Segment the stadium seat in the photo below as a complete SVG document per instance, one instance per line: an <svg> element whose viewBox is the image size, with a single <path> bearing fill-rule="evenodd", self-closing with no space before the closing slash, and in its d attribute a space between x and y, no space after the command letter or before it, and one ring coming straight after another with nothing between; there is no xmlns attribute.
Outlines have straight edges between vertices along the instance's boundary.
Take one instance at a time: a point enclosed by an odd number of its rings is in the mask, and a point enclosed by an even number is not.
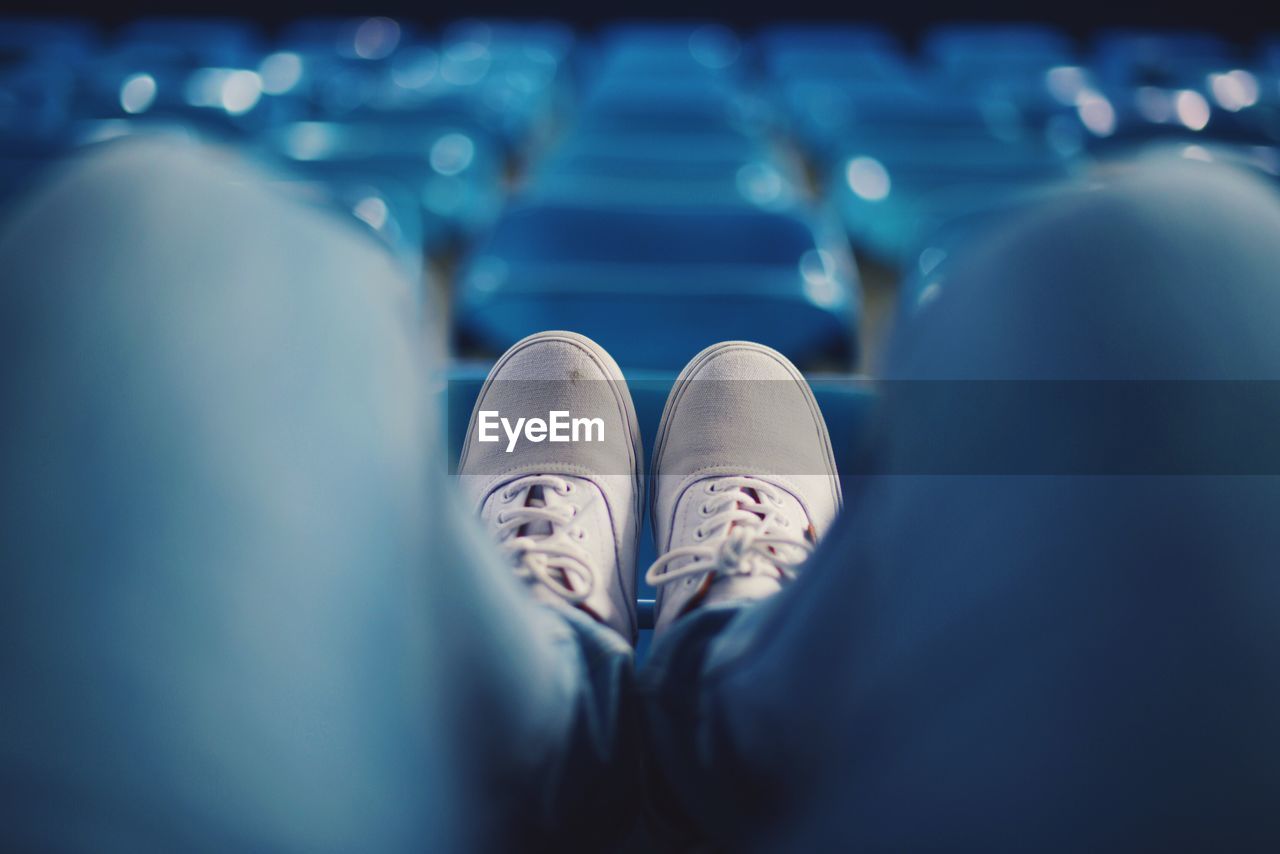
<svg viewBox="0 0 1280 854"><path fill-rule="evenodd" d="M407 46L413 35L413 30L408 24L385 17L317 17L296 20L285 27L278 42L279 48L309 55L367 62L375 62L387 59L400 49Z"/></svg>
<svg viewBox="0 0 1280 854"><path fill-rule="evenodd" d="M600 34L595 75L599 78L642 76L651 79L666 79L691 76L736 75L743 67L743 43L737 34L723 25L713 22L689 23L622 23L609 26Z"/></svg>
<svg viewBox="0 0 1280 854"><path fill-rule="evenodd" d="M929 139L876 138L872 136L850 145L841 168L833 171L829 192L854 243L880 259L897 265L918 249L933 229L953 218L981 210L1070 175L1071 165L1047 146L1035 141L1023 143L995 143L981 139L954 142L939 151Z"/></svg>
<svg viewBox="0 0 1280 854"><path fill-rule="evenodd" d="M600 341L623 365L669 369L705 344L727 338L748 338L774 346L801 364L827 359L848 366L856 353L857 277L839 242L799 216L744 207L650 209L529 205L512 207L472 255L459 278L456 322L462 339L497 352L538 329L563 327L578 330Z"/></svg>
<svg viewBox="0 0 1280 854"><path fill-rule="evenodd" d="M174 64L181 61L192 67L248 67L255 63L263 50L263 38L258 28L249 22L227 18L144 18L128 24L119 31L115 40L117 50L160 53L170 56Z"/></svg>
<svg viewBox="0 0 1280 854"><path fill-rule="evenodd" d="M756 36L756 43L768 70L773 76L824 76L828 71L836 77L846 76L840 63L857 68L864 57L886 58L890 57L901 58L902 49L898 40L882 28L866 25L823 24L782 24L766 27Z"/></svg>
<svg viewBox="0 0 1280 854"><path fill-rule="evenodd" d="M0 22L0 69L22 65L34 59L65 65L76 65L98 47L99 36L96 28L88 22L73 19L33 18L2 18Z"/></svg>
<svg viewBox="0 0 1280 854"><path fill-rule="evenodd" d="M549 154L535 169L521 189L522 199L605 205L731 205L749 203L765 208L792 207L805 193L801 165L787 161L765 147L731 135L696 138L692 145L687 134L664 137L651 136L608 145L583 144L581 137Z"/></svg>
<svg viewBox="0 0 1280 854"><path fill-rule="evenodd" d="M467 19L428 29L382 16L306 17L281 24L275 37L245 18L155 17L129 22L106 34L77 20L8 19L0 27L0 197L13 195L46 165L79 146L127 134L174 133L214 139L273 164L282 188L361 222L414 273L431 265L451 272L440 281L462 349L490 353L543 326L571 326L599 336L629 369L668 369L684 357L644 330L663 327L692 350L714 337L757 337L810 366L850 367L858 348L859 284L850 250L908 276L969 224L1117 158L1171 156L1223 160L1273 176L1280 172L1280 41L1247 46L1211 32L1122 29L1073 38L1049 26L992 21L929 27L912 48L876 24L783 22L751 32L708 20L626 21L587 31L553 20Z"/></svg>
<svg viewBox="0 0 1280 854"><path fill-rule="evenodd" d="M1234 51L1228 41L1215 34L1206 32L1123 29L1114 29L1100 32L1094 40L1092 65L1107 85L1135 87L1145 85L1169 87L1184 86L1205 72L1233 67L1235 60Z"/></svg>
<svg viewBox="0 0 1280 854"><path fill-rule="evenodd" d="M1074 49L1070 39L1064 34L1050 27L1036 25L990 24L970 24L936 27L926 34L921 51L949 79L960 85L1000 78L1044 71L1054 66L1067 65L1074 63Z"/></svg>
<svg viewBox="0 0 1280 854"><path fill-rule="evenodd" d="M501 199L501 161L494 147L486 138L465 128L442 125L428 119L420 123L367 121L341 123L308 121L284 124L264 135L264 149L289 161L297 172L340 184L361 183L391 191L406 189L418 203L422 220L421 233L425 249L434 250L463 235L470 234L487 225L497 214Z"/></svg>

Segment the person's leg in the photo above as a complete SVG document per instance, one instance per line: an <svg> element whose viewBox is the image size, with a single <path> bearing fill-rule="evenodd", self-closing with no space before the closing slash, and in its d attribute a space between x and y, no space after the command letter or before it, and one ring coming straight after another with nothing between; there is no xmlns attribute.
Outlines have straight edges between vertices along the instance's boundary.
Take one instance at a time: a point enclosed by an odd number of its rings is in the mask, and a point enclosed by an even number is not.
<svg viewBox="0 0 1280 854"><path fill-rule="evenodd" d="M1280 204L1273 189L1234 173L1189 164L1147 169L1026 214L951 260L945 276L899 330L885 387L884 431L873 469L796 583L766 602L732 612L696 611L677 624L656 653L647 696L656 754L671 801L694 830L729 847L783 850L969 848L1004 850L1177 848L1276 849L1280 835L1280 583L1274 556L1280 552L1280 484L1266 427L1246 417L1275 418L1268 382L1280 379ZM1257 468L1244 456L1219 453L1243 436L1257 440Z"/></svg>
<svg viewBox="0 0 1280 854"><path fill-rule="evenodd" d="M581 725L598 660L569 622L532 602L464 509L439 467L441 432L428 394L430 370L409 286L382 248L329 216L278 197L260 174L215 151L158 141L116 144L73 166L7 216L0 230L0 409L4 410L0 538L0 773L3 777L5 847L323 850L448 850L543 818L527 793L547 793L541 770L559 764Z"/></svg>
<svg viewBox="0 0 1280 854"><path fill-rule="evenodd" d="M665 406L653 449L651 511L658 558L645 576L656 588L654 648L643 677L649 696L649 811L675 843L697 844L700 828L688 826L681 813L703 818L703 811L723 804L729 814L744 807L731 796L738 784L737 773L712 747L718 735L713 726L695 730L689 723L705 715L700 685L703 651L709 639L718 636L746 603L766 601L795 580L797 570L830 529L841 507L841 489L825 419L804 377L782 354L752 342L721 342L696 355L676 379ZM689 761L704 753L709 760L703 768Z"/></svg>
<svg viewBox="0 0 1280 854"><path fill-rule="evenodd" d="M550 331L531 335L511 346L495 363L476 398L457 468L459 489L506 562L506 576L522 579L521 603L558 628L572 680L558 706L565 716L556 733L533 740L557 748L529 769L518 769L510 781L512 797L528 806L524 820L500 841L503 848L591 849L624 836L638 815L639 781L632 644L637 632L634 567L642 515L642 450L636 413L621 370L605 350L590 339L572 332ZM502 742L501 749L518 757L521 746ZM499 721L481 718L478 736ZM466 637L469 629L460 625L455 636ZM493 765L503 767L502 756L494 755ZM589 425L584 433L573 421Z"/></svg>

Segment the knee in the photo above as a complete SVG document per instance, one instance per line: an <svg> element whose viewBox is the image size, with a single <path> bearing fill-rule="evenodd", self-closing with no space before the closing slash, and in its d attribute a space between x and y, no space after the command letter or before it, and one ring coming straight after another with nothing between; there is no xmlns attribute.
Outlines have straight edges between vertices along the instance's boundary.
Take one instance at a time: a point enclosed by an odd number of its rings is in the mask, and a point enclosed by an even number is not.
<svg viewBox="0 0 1280 854"><path fill-rule="evenodd" d="M1280 344L1267 324L1280 312L1280 197L1270 185L1241 171L1217 165L1182 161L1135 166L1062 192L1038 206L997 220L946 262L928 302L905 317L891 362L899 375L951 374L976 378L1247 378L1261 373L1280 375Z"/></svg>

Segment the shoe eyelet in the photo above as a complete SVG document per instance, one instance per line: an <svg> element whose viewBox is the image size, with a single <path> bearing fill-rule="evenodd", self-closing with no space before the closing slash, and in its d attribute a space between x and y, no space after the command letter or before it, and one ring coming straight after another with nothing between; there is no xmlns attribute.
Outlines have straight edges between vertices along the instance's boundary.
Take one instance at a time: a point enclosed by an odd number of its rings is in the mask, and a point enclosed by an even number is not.
<svg viewBox="0 0 1280 854"><path fill-rule="evenodd" d="M576 506L572 506L570 509L569 518L572 519L577 517L579 508Z"/></svg>
<svg viewBox="0 0 1280 854"><path fill-rule="evenodd" d="M694 536L696 540L700 540L704 539L706 535L704 531L699 527L694 530Z"/></svg>
<svg viewBox="0 0 1280 854"><path fill-rule="evenodd" d="M706 517L711 515L711 507L707 504L703 504L700 508L700 515Z"/></svg>
<svg viewBox="0 0 1280 854"><path fill-rule="evenodd" d="M575 529L574 534L575 539L582 541L586 539L586 534L585 530L581 529Z"/></svg>
<svg viewBox="0 0 1280 854"><path fill-rule="evenodd" d="M508 521L504 513L500 512L496 515L495 520L497 524L504 524Z"/></svg>
<svg viewBox="0 0 1280 854"><path fill-rule="evenodd" d="M574 485L570 482L566 482L561 493L566 495L571 493L574 489Z"/></svg>
<svg viewBox="0 0 1280 854"><path fill-rule="evenodd" d="M709 481L705 487L705 491L710 494L715 494L717 491L715 481Z"/></svg>

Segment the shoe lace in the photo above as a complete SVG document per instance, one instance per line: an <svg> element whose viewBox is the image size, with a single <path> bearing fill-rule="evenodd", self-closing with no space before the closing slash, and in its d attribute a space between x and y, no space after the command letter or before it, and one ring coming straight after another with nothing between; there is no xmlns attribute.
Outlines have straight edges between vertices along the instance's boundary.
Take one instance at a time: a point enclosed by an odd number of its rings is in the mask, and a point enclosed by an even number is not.
<svg viewBox="0 0 1280 854"><path fill-rule="evenodd" d="M512 561L517 577L532 583L539 583L571 604L580 604L591 594L594 576L590 568L590 556L580 544L587 536L584 530L573 526L573 520L596 500L595 492L582 489L566 478L553 475L533 475L520 478L505 485L501 493L502 507L493 517L498 542ZM553 507L546 504L544 490L553 490L564 497L577 493L589 496L585 501L570 499L569 503Z"/></svg>
<svg viewBox="0 0 1280 854"><path fill-rule="evenodd" d="M706 495L717 496L704 502L699 511L706 518L694 531L695 539L707 542L674 548L657 559L646 572L645 581L657 587L711 571L719 575L751 576L774 570L786 581L795 580L797 567L805 561L813 549L813 544L803 538L778 533L793 526L781 512L783 507L778 491L766 482L746 477L713 478L704 488ZM694 559L685 566L672 569L671 564L687 558Z"/></svg>

